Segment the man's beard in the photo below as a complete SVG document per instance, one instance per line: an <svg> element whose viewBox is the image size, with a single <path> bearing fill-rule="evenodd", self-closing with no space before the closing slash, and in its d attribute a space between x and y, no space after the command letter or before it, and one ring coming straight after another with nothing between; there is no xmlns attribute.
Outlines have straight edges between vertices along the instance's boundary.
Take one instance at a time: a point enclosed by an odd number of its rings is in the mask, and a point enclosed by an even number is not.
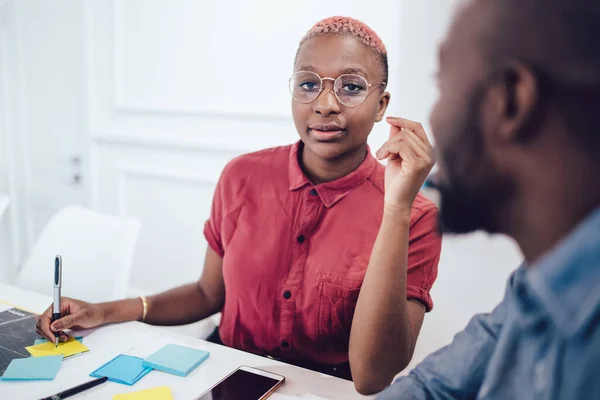
<svg viewBox="0 0 600 400"><path fill-rule="evenodd" d="M473 195L470 191L466 190L456 179L449 184L435 185L440 194L439 230L441 234L445 233L460 234L468 233L482 229L489 230L492 226L487 209L487 204L482 203L483 200L478 196Z"/></svg>
<svg viewBox="0 0 600 400"><path fill-rule="evenodd" d="M455 125L457 134L451 137L456 138L450 149L443 154L446 181L434 184L440 193L440 209L438 226L441 233L463 234L481 230L491 233L499 233L501 223L499 219L506 200L511 194L511 186L507 179L499 174L491 164L483 144L483 132L479 123L479 111L483 98L483 92L478 90L470 101L467 113L459 123Z"/></svg>

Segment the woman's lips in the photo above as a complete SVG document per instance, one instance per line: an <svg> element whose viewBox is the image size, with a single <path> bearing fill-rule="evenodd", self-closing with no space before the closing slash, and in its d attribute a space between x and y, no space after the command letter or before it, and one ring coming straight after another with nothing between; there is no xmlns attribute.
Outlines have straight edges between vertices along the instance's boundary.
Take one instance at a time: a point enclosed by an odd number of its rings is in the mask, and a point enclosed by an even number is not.
<svg viewBox="0 0 600 400"><path fill-rule="evenodd" d="M320 141L332 141L340 139L342 137L345 130L343 127L336 123L329 123L325 124L314 124L309 126L309 131L316 140Z"/></svg>
<svg viewBox="0 0 600 400"><path fill-rule="evenodd" d="M310 129L311 134L318 140L321 141L331 141L339 139L343 134L344 130L340 129L334 130L326 130Z"/></svg>

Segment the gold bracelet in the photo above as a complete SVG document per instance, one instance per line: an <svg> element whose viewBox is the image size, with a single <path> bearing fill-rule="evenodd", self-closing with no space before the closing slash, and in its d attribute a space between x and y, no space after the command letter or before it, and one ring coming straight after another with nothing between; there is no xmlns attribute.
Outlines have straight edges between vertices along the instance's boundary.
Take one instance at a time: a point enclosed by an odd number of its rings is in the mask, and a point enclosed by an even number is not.
<svg viewBox="0 0 600 400"><path fill-rule="evenodd" d="M145 322L147 314L148 309L148 305L147 300L145 296L139 296L140 301L141 300L143 307L143 311L141 321L144 322Z"/></svg>

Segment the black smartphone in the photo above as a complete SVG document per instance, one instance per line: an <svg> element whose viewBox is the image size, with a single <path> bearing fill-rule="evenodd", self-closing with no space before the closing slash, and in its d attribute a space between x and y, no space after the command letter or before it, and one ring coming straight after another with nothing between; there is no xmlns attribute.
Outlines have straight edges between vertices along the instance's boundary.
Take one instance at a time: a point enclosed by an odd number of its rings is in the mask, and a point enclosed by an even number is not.
<svg viewBox="0 0 600 400"><path fill-rule="evenodd" d="M223 379L207 391L194 400L263 400L270 396L284 381L285 377L255 368L245 366L241 366Z"/></svg>

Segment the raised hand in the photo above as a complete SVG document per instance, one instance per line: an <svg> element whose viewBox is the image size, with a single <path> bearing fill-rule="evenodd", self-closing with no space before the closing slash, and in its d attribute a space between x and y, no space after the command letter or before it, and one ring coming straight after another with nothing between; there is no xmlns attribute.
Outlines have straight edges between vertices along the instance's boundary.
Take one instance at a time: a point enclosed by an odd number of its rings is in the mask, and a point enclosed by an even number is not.
<svg viewBox="0 0 600 400"><path fill-rule="evenodd" d="M420 123L397 117L388 117L387 122L391 124L389 140L377 151L376 155L379 160L388 159L385 175L385 207L395 209L411 210L413 202L434 164L433 155L433 149L421 124Z"/></svg>

